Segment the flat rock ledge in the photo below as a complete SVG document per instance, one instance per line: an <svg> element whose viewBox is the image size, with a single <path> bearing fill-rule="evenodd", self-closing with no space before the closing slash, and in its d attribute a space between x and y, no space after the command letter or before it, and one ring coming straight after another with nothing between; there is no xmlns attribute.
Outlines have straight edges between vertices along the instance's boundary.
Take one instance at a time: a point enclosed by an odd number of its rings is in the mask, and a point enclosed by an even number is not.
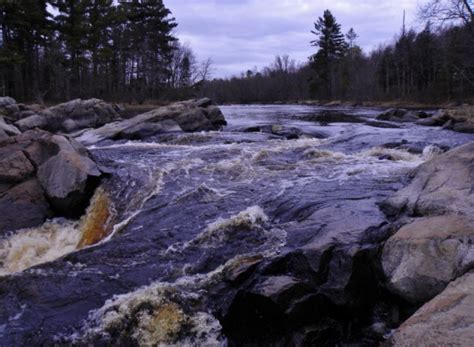
<svg viewBox="0 0 474 347"><path fill-rule="evenodd" d="M183 101L164 106L146 113L138 115L130 119L120 121L107 124L102 127L84 132L75 138L84 145L92 145L105 140L134 139L144 139L156 135L169 132L178 132L183 131L188 132L220 130L227 123L220 109L210 99L204 98L205 99Z"/></svg>

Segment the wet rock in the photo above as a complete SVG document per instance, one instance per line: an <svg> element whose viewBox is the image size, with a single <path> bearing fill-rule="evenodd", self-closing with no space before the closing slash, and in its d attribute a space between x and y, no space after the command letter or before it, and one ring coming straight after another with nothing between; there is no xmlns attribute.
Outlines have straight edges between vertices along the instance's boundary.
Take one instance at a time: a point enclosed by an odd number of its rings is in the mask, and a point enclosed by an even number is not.
<svg viewBox="0 0 474 347"><path fill-rule="evenodd" d="M47 120L45 117L38 115L34 114L36 115L31 115L25 118L23 118L19 120L15 123L18 128L22 131L31 130L29 129L38 128L44 128L47 124Z"/></svg>
<svg viewBox="0 0 474 347"><path fill-rule="evenodd" d="M389 109L376 117L377 120L392 121L401 121L402 118L406 115L408 111L405 109Z"/></svg>
<svg viewBox="0 0 474 347"><path fill-rule="evenodd" d="M122 132L118 135L118 138L134 140L143 140L158 134L163 134L173 132L178 132L183 131L176 121L170 120L165 120L160 122L154 123L143 123L127 129Z"/></svg>
<svg viewBox="0 0 474 347"><path fill-rule="evenodd" d="M321 114L306 116L302 117L302 119L310 121L316 121L324 124L335 123L362 123L366 121L361 118L356 116L350 115L340 112L332 112L328 111L330 112L325 112Z"/></svg>
<svg viewBox="0 0 474 347"><path fill-rule="evenodd" d="M97 184L101 174L96 164L88 157L87 150L75 141L64 136L56 135L40 130L31 130L0 142L0 198L2 202L0 212L5 218L0 228L0 232L16 230L20 227L31 227L39 225L52 215L52 209L58 216L78 217L82 214ZM13 209L23 210L19 213L12 213ZM27 213L31 213L31 217L26 217Z"/></svg>
<svg viewBox="0 0 474 347"><path fill-rule="evenodd" d="M400 326L390 338L386 345L391 346L470 346L474 340L474 273L471 272L451 283L444 291L422 307L416 313Z"/></svg>
<svg viewBox="0 0 474 347"><path fill-rule="evenodd" d="M36 179L31 179L17 185L3 194L0 194L0 235L5 232L12 231L19 229L33 227L40 225L48 218L52 217L53 214L45 197L43 189Z"/></svg>
<svg viewBox="0 0 474 347"><path fill-rule="evenodd" d="M452 128L455 131L463 133L467 133L474 134L474 122L461 122L453 125Z"/></svg>
<svg viewBox="0 0 474 347"><path fill-rule="evenodd" d="M378 121L368 121L364 124L374 127L381 128L392 128L397 129L395 128L400 128L400 125L395 124L386 122Z"/></svg>
<svg viewBox="0 0 474 347"><path fill-rule="evenodd" d="M418 219L414 222L405 226L387 241L384 247L382 258L384 271L388 278L389 288L396 294L413 303L422 303L432 298L443 290L447 284L461 275L474 265L474 220L457 215L447 215Z"/></svg>
<svg viewBox="0 0 474 347"><path fill-rule="evenodd" d="M404 214L411 216L418 216L439 215L449 213L471 215L474 205L473 185L474 167L473 163L474 149L474 141L443 154L421 165L416 171L415 177L410 185L396 193L394 197L390 198L382 203L381 207L388 215L393 216Z"/></svg>
<svg viewBox="0 0 474 347"><path fill-rule="evenodd" d="M140 129L140 124L153 124L171 120L176 122L182 130L187 132L217 130L221 129L225 121L221 112L219 116L214 104L209 104L208 98L203 100L192 100L171 104L134 117L123 121L108 124L98 129L87 131L77 137L78 141L86 145L94 144L107 139L115 139L120 138L120 134L128 132L133 128ZM209 106L203 107L199 105L207 105Z"/></svg>
<svg viewBox="0 0 474 347"><path fill-rule="evenodd" d="M38 168L37 176L54 210L59 212L62 215L79 217L86 207L91 196L98 183L101 173L96 164L89 158L85 155L79 154L71 143L64 141L66 139L55 135L52 139L54 143L58 144L60 150L58 154L49 159Z"/></svg>

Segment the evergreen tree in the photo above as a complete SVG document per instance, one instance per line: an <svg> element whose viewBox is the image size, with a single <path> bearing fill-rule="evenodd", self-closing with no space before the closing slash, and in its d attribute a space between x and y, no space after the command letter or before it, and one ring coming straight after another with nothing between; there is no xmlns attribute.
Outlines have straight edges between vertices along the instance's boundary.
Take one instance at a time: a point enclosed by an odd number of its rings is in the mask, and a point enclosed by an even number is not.
<svg viewBox="0 0 474 347"><path fill-rule="evenodd" d="M319 48L318 52L311 57L311 65L315 73L312 85L312 89L317 92L322 98L331 98L336 94L337 62L345 55L347 48L347 44L341 31L341 27L336 21L336 19L329 10L325 10L323 17L319 17L318 21L314 23L314 28L311 32L318 37L316 40L311 41L311 45Z"/></svg>

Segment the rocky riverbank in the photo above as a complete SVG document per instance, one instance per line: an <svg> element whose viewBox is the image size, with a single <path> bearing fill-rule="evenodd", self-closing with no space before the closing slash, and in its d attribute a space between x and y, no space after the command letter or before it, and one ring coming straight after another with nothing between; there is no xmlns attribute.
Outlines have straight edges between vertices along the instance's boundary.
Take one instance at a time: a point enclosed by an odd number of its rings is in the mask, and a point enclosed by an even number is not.
<svg viewBox="0 0 474 347"><path fill-rule="evenodd" d="M396 110L377 117L377 111L362 110L353 115L340 110L289 109L287 119L273 109L223 111L206 98L168 105L123 121L120 108L97 100L77 100L47 109L21 105L3 98L3 137L0 141L0 303L0 340L9 345L155 345L317 345L364 344L404 345L455 341L462 345L472 337L473 203L474 149L471 135L437 127L422 127L415 122L433 118L430 113ZM256 121L241 121L249 113L255 113ZM37 124L31 130L24 125L29 122Z"/></svg>

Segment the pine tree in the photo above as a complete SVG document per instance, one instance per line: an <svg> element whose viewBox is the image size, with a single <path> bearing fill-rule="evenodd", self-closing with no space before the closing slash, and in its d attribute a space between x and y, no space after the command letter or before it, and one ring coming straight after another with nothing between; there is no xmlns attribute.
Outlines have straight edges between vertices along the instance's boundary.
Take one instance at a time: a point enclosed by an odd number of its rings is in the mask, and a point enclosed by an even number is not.
<svg viewBox="0 0 474 347"><path fill-rule="evenodd" d="M336 85L337 63L345 54L347 50L347 44L341 31L341 26L336 21L336 19L329 10L325 10L323 17L319 17L318 21L314 25L314 29L310 32L317 36L316 40L311 41L311 45L319 48L318 52L311 57L311 65L315 73L315 78L313 78L312 89L317 92L324 98L331 98L335 95L337 86Z"/></svg>

